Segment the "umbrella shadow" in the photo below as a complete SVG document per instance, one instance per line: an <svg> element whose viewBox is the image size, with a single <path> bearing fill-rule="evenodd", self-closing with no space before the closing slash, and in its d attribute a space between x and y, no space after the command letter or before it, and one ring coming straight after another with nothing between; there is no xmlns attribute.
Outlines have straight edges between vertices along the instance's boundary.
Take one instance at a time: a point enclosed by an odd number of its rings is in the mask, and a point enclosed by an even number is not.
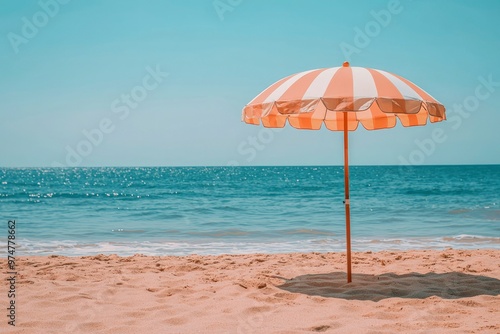
<svg viewBox="0 0 500 334"><path fill-rule="evenodd" d="M352 283L346 283L346 272L333 272L333 273L301 275L291 279L281 278L286 282L276 287L289 292L331 298L339 298L349 300L365 300L378 301L388 298L403 298L422 299L433 296L437 296L446 299L457 299L482 295L500 296L500 280L491 277L454 272L442 273L411 273L399 275L394 273L388 273L380 275L353 274Z"/></svg>

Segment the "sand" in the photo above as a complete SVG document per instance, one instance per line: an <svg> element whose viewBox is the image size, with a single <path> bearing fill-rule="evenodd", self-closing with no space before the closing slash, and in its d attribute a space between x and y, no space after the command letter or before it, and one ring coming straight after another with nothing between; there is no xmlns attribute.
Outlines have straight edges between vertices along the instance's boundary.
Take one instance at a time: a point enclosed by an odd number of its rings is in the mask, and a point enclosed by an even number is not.
<svg viewBox="0 0 500 334"><path fill-rule="evenodd" d="M144 256L120 257L112 254L82 257L49 256L45 257L17 257L16 262L18 274L16 284L16 327L7 326L7 301L6 259L0 261L2 267L0 292L1 314L0 332L17 333L315 333L500 333L500 250L447 250L442 251L366 252L353 254L353 283L346 284L345 255L340 253L309 253L202 256Z"/></svg>

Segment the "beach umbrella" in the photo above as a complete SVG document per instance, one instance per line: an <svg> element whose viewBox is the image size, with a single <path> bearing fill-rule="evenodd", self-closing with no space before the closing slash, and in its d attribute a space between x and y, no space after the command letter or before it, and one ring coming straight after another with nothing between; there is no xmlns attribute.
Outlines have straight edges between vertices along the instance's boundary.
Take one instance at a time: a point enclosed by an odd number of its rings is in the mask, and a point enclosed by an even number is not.
<svg viewBox="0 0 500 334"><path fill-rule="evenodd" d="M328 130L344 132L344 168L346 232L347 268L347 281L352 282L351 263L350 211L348 148L348 132L356 130L360 123L367 130L385 129L394 127L398 120L405 127L426 125L427 121L438 122L446 119L444 106L421 88L406 79L391 73L375 69L350 66L348 62L344 62L342 67L325 68L301 72L282 79L271 85L245 106L242 112L242 122L272 128L282 128L288 123L293 127L299 129L318 130L324 125Z"/></svg>

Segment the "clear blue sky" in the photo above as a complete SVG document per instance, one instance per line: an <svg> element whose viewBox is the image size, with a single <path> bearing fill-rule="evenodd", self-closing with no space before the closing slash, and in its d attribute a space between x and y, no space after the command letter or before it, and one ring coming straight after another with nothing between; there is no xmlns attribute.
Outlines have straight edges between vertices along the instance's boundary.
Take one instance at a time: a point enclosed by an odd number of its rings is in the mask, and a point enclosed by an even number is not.
<svg viewBox="0 0 500 334"><path fill-rule="evenodd" d="M416 128L397 128L370 132L361 129L351 134L351 164L399 164L403 161L418 164L447 164L500 163L500 24L500 1L401 1L219 0L134 1L60 0L25 1L3 0L0 9L0 167L69 165L80 166L171 166L194 165L306 165L342 163L342 134L328 131L300 131L288 127L277 133L240 122L241 108L269 85L285 76L310 69L340 66L347 57L352 65L382 69L405 77L423 88L447 106L449 121ZM437 127L441 133L437 141L432 135ZM347 55L346 46L353 52Z"/></svg>

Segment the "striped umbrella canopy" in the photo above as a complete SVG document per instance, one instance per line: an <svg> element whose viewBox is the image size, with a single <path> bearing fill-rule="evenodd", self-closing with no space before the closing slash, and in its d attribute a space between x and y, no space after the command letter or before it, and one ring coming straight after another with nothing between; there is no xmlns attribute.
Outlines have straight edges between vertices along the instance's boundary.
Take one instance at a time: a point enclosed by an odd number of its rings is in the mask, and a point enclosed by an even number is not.
<svg viewBox="0 0 500 334"><path fill-rule="evenodd" d="M301 129L318 130L324 125L328 130L344 132L344 157L346 228L347 266L347 281L352 282L351 268L350 210L349 193L348 132L356 130L360 122L366 130L375 130L395 127L398 120L405 127L426 125L428 119L431 123L446 120L445 107L428 93L410 81L395 74L375 69L350 66L347 61L340 67L311 70L289 76L278 81L267 88L243 108L242 119L245 123L274 128L283 128L287 122L294 128Z"/></svg>

